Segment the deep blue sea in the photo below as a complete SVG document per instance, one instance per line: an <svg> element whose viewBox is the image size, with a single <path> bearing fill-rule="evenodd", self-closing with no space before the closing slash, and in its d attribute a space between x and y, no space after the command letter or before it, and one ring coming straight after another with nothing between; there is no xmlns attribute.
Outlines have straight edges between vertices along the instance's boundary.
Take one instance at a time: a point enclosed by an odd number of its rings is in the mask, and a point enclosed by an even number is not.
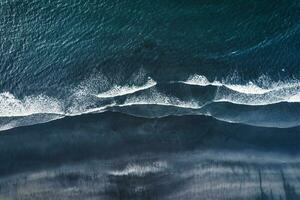
<svg viewBox="0 0 300 200"><path fill-rule="evenodd" d="M296 0L74 0L0 0L0 199L32 200L93 200L97 199L148 200L156 199L183 200L280 200L300 200L300 1Z"/></svg>

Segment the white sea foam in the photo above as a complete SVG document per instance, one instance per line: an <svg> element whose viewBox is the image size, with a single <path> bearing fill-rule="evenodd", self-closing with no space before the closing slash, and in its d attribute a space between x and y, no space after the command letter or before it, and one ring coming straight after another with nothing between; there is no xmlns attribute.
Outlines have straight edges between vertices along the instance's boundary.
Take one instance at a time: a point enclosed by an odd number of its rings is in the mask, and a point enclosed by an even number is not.
<svg viewBox="0 0 300 200"><path fill-rule="evenodd" d="M180 81L183 83L191 85L206 86L211 85L218 86L222 86L222 83L218 82L219 81L210 82L205 76L196 74L192 76L191 76L185 81Z"/></svg>
<svg viewBox="0 0 300 200"><path fill-rule="evenodd" d="M203 107L196 102L194 101L184 101L179 99L175 97L171 97L161 93L153 89L154 90L151 90L149 94L147 94L140 96L128 97L130 98L126 99L125 103L118 106L122 106L141 105L153 105L172 106L181 108L185 108L196 109Z"/></svg>
<svg viewBox="0 0 300 200"><path fill-rule="evenodd" d="M230 78L226 81L209 81L205 76L201 75L194 75L190 77L185 81L182 81L182 83L192 85L196 85L204 87L210 85L218 87L215 97L214 102L228 102L236 104L249 105L266 105L278 103L283 102L300 102L300 80L293 80L279 81L275 82L271 80L266 76L262 76L256 81L250 81L244 84L237 84L234 78L230 79ZM231 89L227 91L225 88Z"/></svg>
<svg viewBox="0 0 300 200"><path fill-rule="evenodd" d="M97 95L96 96L100 98L109 98L114 97L121 96L134 93L140 91L151 88L157 84L154 80L149 77L147 81L144 85L140 86L133 85L131 86L127 85L123 86L117 86L119 85L114 86L109 90L105 92L101 93Z"/></svg>
<svg viewBox="0 0 300 200"><path fill-rule="evenodd" d="M87 105L92 102L87 101L85 105L83 100L78 102L76 101L71 104L67 109L65 103L69 102L60 102L57 98L49 97L44 95L30 96L19 99L9 92L0 93L0 131L11 129L16 127L32 125L34 124L47 122L62 118L66 116L73 116L91 113L96 113L103 112L107 110L107 108L115 106L116 105L115 101L110 104L99 106ZM75 95L74 98L79 97Z"/></svg>
<svg viewBox="0 0 300 200"><path fill-rule="evenodd" d="M206 86L212 85L213 86L223 86L240 93L251 94L263 94L268 92L272 90L268 89L266 89L262 88L250 81L246 84L245 85L229 83L225 83L220 81L216 81L210 82L205 76L196 74L196 75L191 76L185 81L180 81L183 83L191 85Z"/></svg>
<svg viewBox="0 0 300 200"><path fill-rule="evenodd" d="M9 117L26 116L30 115L43 113L54 114L63 114L63 111L62 106L58 100L53 98L48 97L43 95L33 96L29 96L22 99L18 99L12 94L8 92L3 92L5 93L0 93L0 117Z"/></svg>
<svg viewBox="0 0 300 200"><path fill-rule="evenodd" d="M217 91L215 97L214 101L217 102L228 102L236 104L247 105L253 105L251 106L260 105L266 105L275 104L283 102L300 102L300 90L299 86L289 86L288 84L284 86L281 86L275 89L275 88L266 93L260 94L254 94L236 93L225 91L221 89Z"/></svg>
<svg viewBox="0 0 300 200"><path fill-rule="evenodd" d="M70 97L63 102L53 97L42 95L28 96L23 98L19 98L8 92L0 93L0 117L10 117L15 118L41 114L48 114L43 118L33 117L29 118L34 120L38 123L45 121L51 121L52 118L55 119L67 116L72 116L97 112L103 112L113 107L123 107L137 105L150 105L171 106L188 109L199 109L213 102L229 102L234 104L247 105L265 105L274 104L282 102L300 102L300 81L296 80L288 80L275 82L264 76L261 77L257 80L243 84L237 84L238 81L230 79L219 81L209 81L205 76L199 75L194 75L181 83L192 85L197 85L204 87L211 85L216 86L218 90L212 90L215 94L213 98L207 100L207 102L197 102L197 98L191 99L182 99L170 94L166 95L154 87L157 83L153 79L149 78L145 84L140 86L116 86L106 92L97 95L99 99L93 95L97 88L82 87L74 91ZM14 120L1 122L0 126L5 129L13 128L17 126L35 124L31 120L15 119ZM120 95L132 94L123 99L109 99L109 97L122 96ZM138 94L135 92L146 90Z"/></svg>
<svg viewBox="0 0 300 200"><path fill-rule="evenodd" d="M186 81L182 81L180 82L185 83L191 85L196 85L203 86L214 85L218 86L222 85L221 83L217 82L210 82L205 76L196 74L192 76L190 76Z"/></svg>
<svg viewBox="0 0 300 200"><path fill-rule="evenodd" d="M299 102L300 102L300 93L296 94L292 96L287 99L287 102L296 102L294 103Z"/></svg>
<svg viewBox="0 0 300 200"><path fill-rule="evenodd" d="M256 85L252 82L250 82L245 85L238 85L234 84L230 85L223 85L226 87L232 90L236 91L240 93L249 94L264 94L271 91L270 89L265 89L260 87Z"/></svg>
<svg viewBox="0 0 300 200"><path fill-rule="evenodd" d="M99 113L104 112L109 108L116 106L118 106L115 102L111 102L113 103L105 105L104 106L89 108L82 108L78 110L78 108L76 109L74 107L69 110L67 111L69 112L64 115L71 116L75 116L84 114L95 113Z"/></svg>
<svg viewBox="0 0 300 200"><path fill-rule="evenodd" d="M109 172L109 174L116 176L143 176L150 173L156 173L160 172L164 170L168 167L167 163L163 161L158 161L147 165L131 164L127 165L124 170L118 170Z"/></svg>

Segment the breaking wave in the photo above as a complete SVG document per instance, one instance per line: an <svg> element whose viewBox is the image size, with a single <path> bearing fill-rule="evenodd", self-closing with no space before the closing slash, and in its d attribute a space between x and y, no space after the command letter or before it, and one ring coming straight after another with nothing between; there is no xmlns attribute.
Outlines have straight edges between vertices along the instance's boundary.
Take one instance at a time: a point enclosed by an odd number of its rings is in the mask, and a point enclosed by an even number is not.
<svg viewBox="0 0 300 200"><path fill-rule="evenodd" d="M35 114L42 114L40 113L49 114L64 114L61 102L58 101L60 100L43 95L33 96L29 96L22 99L18 99L12 94L8 92L5 92L0 94L0 117L10 117L27 116Z"/></svg>
<svg viewBox="0 0 300 200"><path fill-rule="evenodd" d="M293 80L279 81L275 82L270 80L267 76L262 76L258 78L258 80L253 81L249 81L243 84L239 83L234 79L219 81L216 80L211 82L205 76L199 75L193 75L185 81L179 81L182 83L190 85L207 86L214 86L218 87L218 90L213 101L218 102L228 102L236 104L249 105L265 105L274 104L282 102L300 102L300 80Z"/></svg>
<svg viewBox="0 0 300 200"><path fill-rule="evenodd" d="M158 117L170 115L189 115L187 114L208 115L223 121L248 124L256 126L279 127L288 127L300 125L300 120L296 116L297 109L291 109L290 107L297 106L300 101L300 82L296 79L276 82L265 76L260 77L256 80L243 82L236 78L228 78L225 80L219 80L209 81L208 78L202 75L193 75L184 81L175 81L164 83L157 82L149 77L142 84L126 84L122 86L115 85L110 89L105 92L100 93L96 93L94 89L85 88L78 89L67 99L61 99L44 95L35 95L19 98L8 92L4 92L0 94L0 119L1 117L0 129L4 130L16 127L42 123L68 116L74 116L84 114L111 111L130 113L145 117ZM279 110L284 117L274 117L274 113ZM196 93L191 91L198 85L200 90ZM291 119L291 116L294 120L285 121L285 119ZM261 119L257 120L256 114Z"/></svg>
<svg viewBox="0 0 300 200"><path fill-rule="evenodd" d="M183 101L176 97L171 97L159 92L155 90L151 90L151 92L145 95L128 97L124 103L119 106L123 106L142 105L153 105L172 106L182 108L196 109L201 108L197 102L193 101Z"/></svg>
<svg viewBox="0 0 300 200"><path fill-rule="evenodd" d="M134 86L136 85L130 86L127 85L123 86L113 86L112 89L111 89L107 91L96 95L97 97L102 98L110 98L114 97L121 96L134 93L140 91L150 88L156 85L157 84L152 78L148 77L148 79L146 83L144 85L140 86Z"/></svg>

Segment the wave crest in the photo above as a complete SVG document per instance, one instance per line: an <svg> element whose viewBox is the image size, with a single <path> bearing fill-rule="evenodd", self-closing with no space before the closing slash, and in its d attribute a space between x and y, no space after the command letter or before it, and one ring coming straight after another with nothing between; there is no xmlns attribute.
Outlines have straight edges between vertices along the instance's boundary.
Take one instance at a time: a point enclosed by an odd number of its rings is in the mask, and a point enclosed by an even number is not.
<svg viewBox="0 0 300 200"><path fill-rule="evenodd" d="M129 85L121 86L116 85L112 87L112 88L107 91L96 95L97 97L102 98L109 98L121 96L129 94L132 94L139 91L145 90L154 86L157 84L151 77L150 78L149 76L147 81L144 85L138 86L134 85L128 86Z"/></svg>
<svg viewBox="0 0 300 200"><path fill-rule="evenodd" d="M204 75L195 75L191 76L185 81L181 81L181 83L192 85L196 85L204 87L209 85L218 87L219 88L217 92L213 101L218 102L228 102L237 104L248 105L265 105L274 104L282 102L300 102L300 80L291 80L279 81L275 82L270 80L267 76L262 76L257 79L253 81L249 81L244 84L240 84L233 78L228 78L227 80L219 81L216 80L211 82Z"/></svg>

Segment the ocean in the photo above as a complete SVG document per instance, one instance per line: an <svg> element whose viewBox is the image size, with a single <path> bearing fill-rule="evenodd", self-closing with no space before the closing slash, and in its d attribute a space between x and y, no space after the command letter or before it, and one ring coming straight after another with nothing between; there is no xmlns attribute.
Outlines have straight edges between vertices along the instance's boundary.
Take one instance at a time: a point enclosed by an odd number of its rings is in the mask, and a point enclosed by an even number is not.
<svg viewBox="0 0 300 200"><path fill-rule="evenodd" d="M198 199L208 200L249 199L280 199L295 200L300 199L300 23L300 0L201 0L148 0L0 0L0 199L16 199L20 200L39 199L47 200L70 199Z"/></svg>

